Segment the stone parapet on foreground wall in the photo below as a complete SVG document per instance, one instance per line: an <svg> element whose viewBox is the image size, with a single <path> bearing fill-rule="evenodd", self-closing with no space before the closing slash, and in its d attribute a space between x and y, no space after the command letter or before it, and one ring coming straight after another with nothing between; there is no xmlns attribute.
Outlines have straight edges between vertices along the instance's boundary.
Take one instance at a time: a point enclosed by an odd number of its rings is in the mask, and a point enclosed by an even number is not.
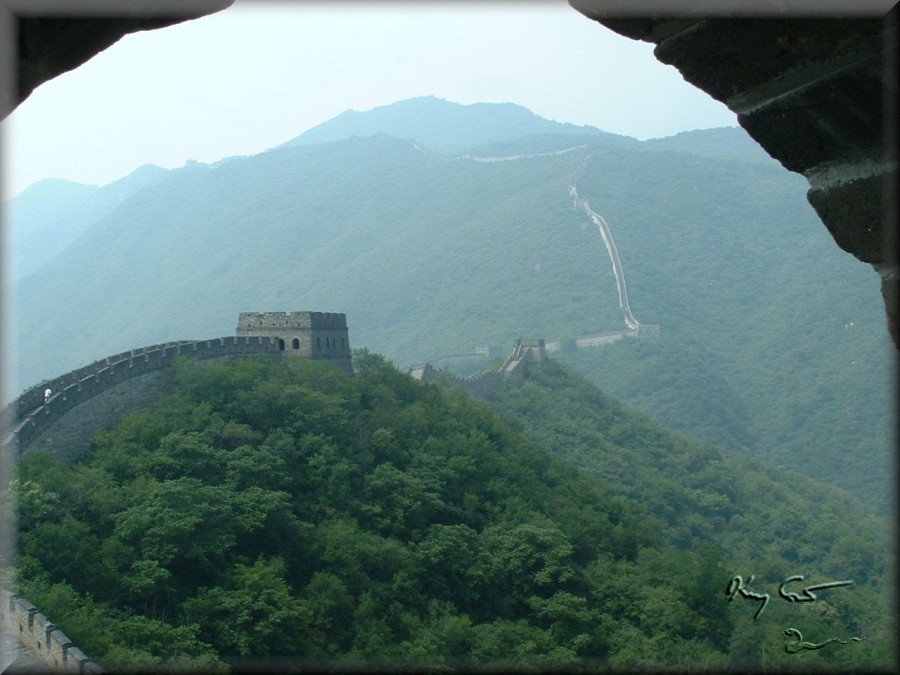
<svg viewBox="0 0 900 675"><path fill-rule="evenodd" d="M0 590L0 629L16 639L50 671L66 673L106 673L104 669L78 649L66 635L31 603L6 590Z"/></svg>

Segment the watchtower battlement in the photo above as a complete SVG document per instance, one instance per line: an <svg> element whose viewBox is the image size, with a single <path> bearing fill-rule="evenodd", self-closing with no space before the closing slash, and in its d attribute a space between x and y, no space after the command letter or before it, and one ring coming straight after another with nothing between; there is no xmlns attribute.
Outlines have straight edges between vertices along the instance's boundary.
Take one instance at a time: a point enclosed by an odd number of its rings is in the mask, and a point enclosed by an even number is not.
<svg viewBox="0 0 900 675"><path fill-rule="evenodd" d="M345 314L314 312L240 313L237 335L205 340L188 340L159 344L132 350L108 357L50 380L45 380L30 388L0 411L0 450L18 457L30 452L50 451L60 456L77 457L97 432L117 422L125 414L147 409L162 395L172 388L171 370L167 367L177 356L205 360L224 360L243 355L266 353L278 358L292 356L324 360L351 375L353 371Z"/></svg>
<svg viewBox="0 0 900 675"><path fill-rule="evenodd" d="M239 314L238 335L244 334L243 331L278 328L339 328L347 329L346 316L342 313L297 311L295 312L243 312Z"/></svg>
<svg viewBox="0 0 900 675"><path fill-rule="evenodd" d="M236 335L240 337L268 337L276 341L278 349L287 355L315 359L327 359L348 372L352 372L351 355L346 315L342 313L299 311L301 312L240 312Z"/></svg>

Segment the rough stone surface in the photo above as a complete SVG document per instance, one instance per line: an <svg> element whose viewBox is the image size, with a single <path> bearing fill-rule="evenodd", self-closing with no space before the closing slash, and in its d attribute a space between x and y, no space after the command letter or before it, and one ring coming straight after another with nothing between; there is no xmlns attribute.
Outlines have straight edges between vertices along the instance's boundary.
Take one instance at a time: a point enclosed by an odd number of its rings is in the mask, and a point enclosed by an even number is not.
<svg viewBox="0 0 900 675"><path fill-rule="evenodd" d="M897 114L896 68L898 7L884 15L831 18L703 18L687 12L647 18L623 14L622 8L589 0L569 0L576 10L624 36L654 43L658 60L676 67L686 80L724 103L738 115L738 123L773 157L789 170L804 174L811 183L807 198L839 246L861 260L872 264L881 276L888 330L900 350L897 326L896 178L897 164L895 121Z"/></svg>
<svg viewBox="0 0 900 675"><path fill-rule="evenodd" d="M192 0L188 2L165 0L152 2L100 3L87 1L69 3L64 9L62 3L55 4L22 2L12 7L14 19L12 23L18 64L12 105L7 104L2 112L4 116L28 97L37 86L50 79L79 66L129 33L164 27L219 11L231 5L234 0Z"/></svg>
<svg viewBox="0 0 900 675"><path fill-rule="evenodd" d="M806 196L818 213L822 214L822 219L838 245L864 262L879 263L884 260L885 226L881 219L882 175L864 177L848 182L831 186L826 189L811 188ZM896 180L896 172L892 173Z"/></svg>
<svg viewBox="0 0 900 675"><path fill-rule="evenodd" d="M799 85L788 94L777 94L738 116L741 126L789 170L804 174L824 164L863 156L880 157L883 152L883 108L880 60L873 57L827 78ZM797 135L802 136L804 143L794 146Z"/></svg>
<svg viewBox="0 0 900 675"><path fill-rule="evenodd" d="M685 78L739 114L739 122L762 147L785 166L809 177L824 165L856 162L865 157L885 163L885 174L896 178L896 138L885 134L897 116L896 93L897 7L884 17L802 18L784 16L783 2L760 2L757 11L773 13L773 19L742 16L715 18L703 17L704 3L654 5L653 15L637 16L643 5L626 2L598 2L594 0L569 0L574 9L627 37L655 43L657 59L677 67ZM4 116L43 81L76 67L129 32L160 27L224 9L232 0L198 0L188 3L160 0L152 5L121 3L113 13L108 3L104 12L90 12L91 3L77 3L83 10L59 17L38 4L17 9L15 21L18 66L16 96L12 106L4 102ZM896 181L883 181L879 196L872 193L873 182L862 179L839 187L810 190L810 201L839 244L861 259L896 272L895 246L886 246L874 254L870 232L896 227ZM857 210L849 221L850 210L826 193L832 189L859 205L865 202L891 205L878 216L862 218ZM887 304L888 319L896 321L898 306ZM897 293L884 292L885 303L893 302Z"/></svg>
<svg viewBox="0 0 900 675"><path fill-rule="evenodd" d="M691 28L660 41L660 31L655 34L657 45L653 53L662 62L676 67L688 81L718 100L727 103L734 97L753 89L784 78L793 71L806 69L812 64L822 64L869 56L880 52L877 46L880 30L879 22L871 19L710 19L694 24Z"/></svg>

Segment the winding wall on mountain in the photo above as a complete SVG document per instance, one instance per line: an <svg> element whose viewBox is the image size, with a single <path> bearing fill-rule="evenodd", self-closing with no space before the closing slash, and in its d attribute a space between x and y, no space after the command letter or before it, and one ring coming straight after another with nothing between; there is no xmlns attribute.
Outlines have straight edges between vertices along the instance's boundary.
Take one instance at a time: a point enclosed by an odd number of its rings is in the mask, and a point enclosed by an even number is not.
<svg viewBox="0 0 900 675"><path fill-rule="evenodd" d="M631 313L624 273L616 245L609 227L605 220L600 214L593 210L587 200L580 198L577 187L578 180L581 176L594 153L591 153L585 158L580 167L571 178L568 192L573 199L573 210L580 202L587 214L597 226L611 261L616 281L620 308L623 313L625 322L629 329L636 330L640 329L640 324Z"/></svg>
<svg viewBox="0 0 900 675"><path fill-rule="evenodd" d="M282 353L275 338L230 336L212 339L172 342L145 347L110 356L30 388L4 409L2 415L6 432L2 444L2 450L17 458L40 451L50 451L68 459L80 453L95 433L112 424L127 413L149 408L172 384L168 367L176 357L182 356L207 360L232 358L237 355L260 353ZM43 401L46 388L52 392L48 400Z"/></svg>
<svg viewBox="0 0 900 675"><path fill-rule="evenodd" d="M625 338L659 336L659 325L643 325L636 320L630 308L623 269L615 243L608 225L601 215L592 210L588 201L580 198L577 189L577 181L594 153L586 157L570 180L569 193L573 198L573 209L581 203L587 214L597 226L611 261L618 291L619 304L628 330L607 332L577 339L573 344L577 348L610 344ZM447 373L442 376L477 396L487 395L503 386L504 379L521 372L521 366L529 359L543 360L547 351L559 351L563 346L561 342L546 343L543 339L526 341L518 339L513 352L499 368L463 378ZM431 380L439 377L430 362L412 366L406 370L412 377L422 380ZM473 352L449 354L432 361L489 356L490 348L480 348ZM554 153L542 153L534 155L519 155L486 159L474 158L478 161L499 161L566 152L578 149L574 147Z"/></svg>
<svg viewBox="0 0 900 675"><path fill-rule="evenodd" d="M319 312L245 312L240 314L236 335L212 339L171 342L141 348L110 356L30 388L4 409L0 418L4 432L2 446L3 456L22 457L34 452L49 451L65 458L78 456L97 432L119 420L125 414L148 408L173 385L168 365L178 356L202 359L226 359L245 354L266 353L329 361L346 372L352 372L350 345L345 315L341 313Z"/></svg>
<svg viewBox="0 0 900 675"><path fill-rule="evenodd" d="M592 210L587 200L582 200L583 207L593 222L597 225L612 262L614 274L616 278L620 307L623 312L626 325L631 329L636 330L640 325L631 312L623 269L615 243L606 221L596 212Z"/></svg>
<svg viewBox="0 0 900 675"><path fill-rule="evenodd" d="M520 379L524 376L524 364L529 361L540 361L546 358L545 340L541 339L517 339L512 352L498 368L471 376L463 378L442 371L441 375L428 363L408 368L408 373L415 379L426 381L442 378L446 379L476 396L486 396L502 388L506 381L513 378Z"/></svg>

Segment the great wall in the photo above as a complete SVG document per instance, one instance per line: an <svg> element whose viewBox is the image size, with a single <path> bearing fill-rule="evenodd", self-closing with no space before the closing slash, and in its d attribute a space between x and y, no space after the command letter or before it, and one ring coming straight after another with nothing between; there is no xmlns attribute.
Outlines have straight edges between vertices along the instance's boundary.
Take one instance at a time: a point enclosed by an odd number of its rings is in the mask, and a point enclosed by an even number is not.
<svg viewBox="0 0 900 675"><path fill-rule="evenodd" d="M67 458L79 454L96 432L121 418L124 413L149 408L172 384L168 365L178 356L207 360L226 359L245 354L266 353L326 360L351 373L351 355L345 314L314 312L241 313L236 335L205 340L189 340L159 344L119 353L29 388L1 412L4 431L1 450L16 459L37 451L49 451ZM51 393L45 400L45 392L49 389ZM70 414L77 407L78 415Z"/></svg>
<svg viewBox="0 0 900 675"><path fill-rule="evenodd" d="M171 365L178 356L213 361L260 353L326 360L352 375L352 360L346 318L342 313L305 312L243 312L239 317L236 335L203 340L169 342L136 349L109 356L58 377L33 385L0 412L3 457L17 459L39 452L49 452L71 461L84 451L96 433L116 423L126 414L147 409L174 386ZM104 669L78 649L65 634L30 602L0 588L0 632L3 638L0 660L2 670L37 672L44 668L59 672L104 673ZM544 360L547 353L565 348L562 342L547 342L543 339L517 339L512 351L498 367L464 378L434 368L430 361L408 367L407 374L421 381L441 380L459 386L476 396L488 396L510 381L522 381L526 362ZM609 344L623 339L659 335L659 326L640 324L631 313L622 267L613 238L604 219L579 197L574 176L568 193L574 198L573 209L580 203L598 228L611 260L627 330L611 331L574 340L571 345L578 348ZM431 361L493 356L491 348L482 348L470 353L448 355ZM589 154L576 175L580 175L589 160Z"/></svg>
<svg viewBox="0 0 900 675"><path fill-rule="evenodd" d="M529 361L540 361L546 358L545 340L541 339L533 339L529 340L517 339L512 352L498 368L490 370L465 378L458 377L448 372L438 371L429 362L411 366L407 370L408 374L415 379L426 381L430 381L441 378L465 389L470 393L477 396L486 396L504 386L505 382L510 379L521 379L524 375L524 364Z"/></svg>
<svg viewBox="0 0 900 675"><path fill-rule="evenodd" d="M4 662L0 662L0 672L25 672L36 673L48 670L65 673L105 673L104 669L78 649L66 635L31 603L5 590L0 590L0 629L5 635L3 649Z"/></svg>
<svg viewBox="0 0 900 675"><path fill-rule="evenodd" d="M147 409L174 385L170 364L179 356L212 361L230 359L240 355L266 353L277 356L325 360L348 373L352 373L351 351L345 314L310 312L248 313L239 315L237 335L205 340L189 340L159 344L116 354L29 388L0 412L0 427L3 431L1 448L5 465L36 452L50 452L70 461L81 454L96 433L114 424L126 414ZM105 671L88 658L46 617L29 602L3 589L0 593L1 672L12 671L40 672L47 669L60 672L89 673Z"/></svg>

